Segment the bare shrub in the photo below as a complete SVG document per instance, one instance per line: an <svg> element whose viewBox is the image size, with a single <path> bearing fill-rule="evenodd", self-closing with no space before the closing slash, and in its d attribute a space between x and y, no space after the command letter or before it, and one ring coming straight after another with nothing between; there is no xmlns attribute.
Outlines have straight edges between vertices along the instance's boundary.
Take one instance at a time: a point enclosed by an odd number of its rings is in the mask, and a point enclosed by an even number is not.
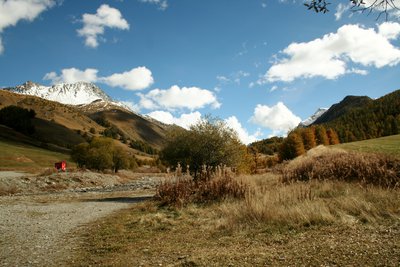
<svg viewBox="0 0 400 267"><path fill-rule="evenodd" d="M350 182L356 182L364 184L371 184L391 188L400 186L400 160L385 155L375 154L365 154L353 152L331 151L318 155L305 157L288 164L283 170L283 182L318 180L336 180Z"/></svg>
<svg viewBox="0 0 400 267"><path fill-rule="evenodd" d="M190 177L183 177L163 182L162 184L158 186L155 199L159 201L161 205L166 205L180 207L185 206L190 203L205 204L216 202L229 198L240 199L245 197L247 190L247 185L237 180L231 176L227 175L219 177L215 177L211 179L203 180L195 180Z"/></svg>

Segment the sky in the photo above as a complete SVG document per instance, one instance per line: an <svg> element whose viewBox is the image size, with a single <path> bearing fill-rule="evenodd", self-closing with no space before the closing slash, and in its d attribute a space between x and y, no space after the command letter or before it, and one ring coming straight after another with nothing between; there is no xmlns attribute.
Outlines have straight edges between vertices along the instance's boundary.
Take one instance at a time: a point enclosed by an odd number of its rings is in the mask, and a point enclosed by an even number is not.
<svg viewBox="0 0 400 267"><path fill-rule="evenodd" d="M240 139L246 144L276 135L283 136L321 107L329 107L349 95L364 95L377 98L400 88L400 20L398 11L390 10L389 20L377 17L378 12L370 14L353 12L347 1L332 1L327 14L318 14L308 11L300 0L54 0L0 0L0 88L19 85L29 80L44 85L84 81L94 83L114 99L123 102L135 111L169 124L174 123L186 128L207 114L226 121L227 125L236 130Z"/></svg>

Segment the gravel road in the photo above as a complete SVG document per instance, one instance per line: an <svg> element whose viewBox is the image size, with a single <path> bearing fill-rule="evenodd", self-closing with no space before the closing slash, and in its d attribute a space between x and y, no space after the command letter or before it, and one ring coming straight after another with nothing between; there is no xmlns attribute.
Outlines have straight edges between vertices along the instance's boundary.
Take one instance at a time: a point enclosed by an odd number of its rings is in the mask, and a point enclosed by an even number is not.
<svg viewBox="0 0 400 267"><path fill-rule="evenodd" d="M83 192L69 192L41 195L4 196L0 198L0 266L59 266L69 258L79 241L73 234L74 230L102 217L106 216L116 211L127 208L137 202L145 200L151 192L143 191Z"/></svg>

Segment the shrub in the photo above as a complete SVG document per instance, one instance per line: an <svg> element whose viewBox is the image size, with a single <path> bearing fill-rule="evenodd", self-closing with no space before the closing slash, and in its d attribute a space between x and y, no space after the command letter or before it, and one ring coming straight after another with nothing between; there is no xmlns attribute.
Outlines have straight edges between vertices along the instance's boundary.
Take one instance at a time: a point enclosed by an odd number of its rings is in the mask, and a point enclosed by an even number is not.
<svg viewBox="0 0 400 267"><path fill-rule="evenodd" d="M341 152L330 152L315 156L308 156L288 164L283 171L283 182L317 180L339 180L349 182L359 182L363 184L371 184L391 188L400 186L400 160L385 155L371 154L366 154L351 152Z"/></svg>
<svg viewBox="0 0 400 267"><path fill-rule="evenodd" d="M161 205L165 205L179 207L185 206L191 203L202 204L207 204L224 200L229 198L238 199L242 199L245 197L247 190L247 185L235 179L232 176L226 175L221 177L217 177L207 180L194 180L190 177L177 178L176 180L171 181L167 181L158 186L155 199L159 201Z"/></svg>

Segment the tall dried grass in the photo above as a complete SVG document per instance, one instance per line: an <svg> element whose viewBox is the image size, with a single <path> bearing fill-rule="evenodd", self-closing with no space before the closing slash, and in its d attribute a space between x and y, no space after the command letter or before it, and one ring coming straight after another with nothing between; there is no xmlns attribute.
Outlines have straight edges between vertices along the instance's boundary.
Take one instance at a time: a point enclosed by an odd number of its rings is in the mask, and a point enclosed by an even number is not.
<svg viewBox="0 0 400 267"><path fill-rule="evenodd" d="M225 202L217 208L225 220L222 226L228 229L234 229L266 224L275 226L279 228L284 227L292 228L317 225L368 223L373 223L388 219L398 220L400 216L400 193L398 189L386 189L374 186L361 187L355 184L341 181L325 181L293 182L289 184L281 184L279 176L271 174L247 177L246 181L249 185L249 189L244 200L233 202Z"/></svg>
<svg viewBox="0 0 400 267"><path fill-rule="evenodd" d="M158 186L155 199L159 201L161 205L166 205L178 207L186 206L191 203L204 204L215 202L230 198L239 199L244 198L246 194L247 188L246 184L245 184L231 176L227 175L223 176L218 176L210 179L196 180L189 176L177 177L175 179L167 180Z"/></svg>
<svg viewBox="0 0 400 267"><path fill-rule="evenodd" d="M324 153L318 153L299 158L288 164L283 170L282 181L286 183L297 181L324 180L334 180L360 183L364 185L371 184L389 188L400 187L400 160L386 155L378 154L371 154L351 152L347 152L339 150L325 150Z"/></svg>

